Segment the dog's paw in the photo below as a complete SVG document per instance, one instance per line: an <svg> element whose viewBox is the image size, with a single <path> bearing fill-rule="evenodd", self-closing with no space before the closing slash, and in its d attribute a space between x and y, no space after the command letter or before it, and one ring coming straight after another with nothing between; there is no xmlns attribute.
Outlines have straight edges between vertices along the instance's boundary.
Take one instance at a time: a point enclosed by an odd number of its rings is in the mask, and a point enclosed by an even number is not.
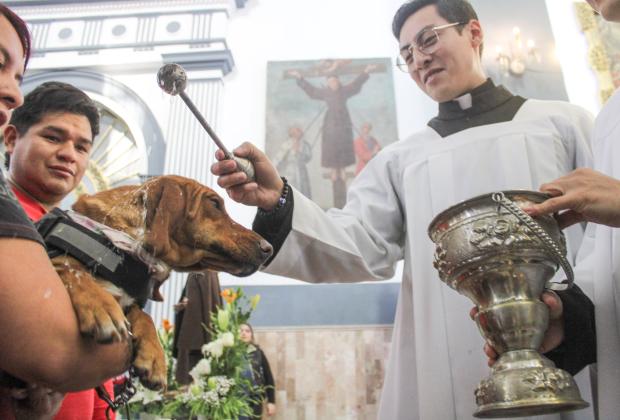
<svg viewBox="0 0 620 420"><path fill-rule="evenodd" d="M146 387L153 390L158 390L166 387L166 361L164 351L160 343L155 327L151 318L141 310L138 306L134 304L129 308L127 316L131 323L136 356L132 365L142 384Z"/></svg>
<svg viewBox="0 0 620 420"><path fill-rule="evenodd" d="M122 309L116 299L101 286L97 282L89 273L74 265L65 263L62 256L54 260L55 267L69 293L74 309L78 319L81 333L94 338L98 343L107 343L123 341L129 338L128 322Z"/></svg>
<svg viewBox="0 0 620 420"><path fill-rule="evenodd" d="M128 339L130 335L128 328L129 324L118 302L110 295L106 293L91 298L89 302L83 304L74 302L74 308L78 318L81 333L94 338L98 343L108 343L124 341Z"/></svg>
<svg viewBox="0 0 620 420"><path fill-rule="evenodd" d="M160 390L165 388L167 384L166 371L166 363L163 350L158 346L140 346L137 351L137 355L133 363L134 370L138 376L142 385L152 390Z"/></svg>

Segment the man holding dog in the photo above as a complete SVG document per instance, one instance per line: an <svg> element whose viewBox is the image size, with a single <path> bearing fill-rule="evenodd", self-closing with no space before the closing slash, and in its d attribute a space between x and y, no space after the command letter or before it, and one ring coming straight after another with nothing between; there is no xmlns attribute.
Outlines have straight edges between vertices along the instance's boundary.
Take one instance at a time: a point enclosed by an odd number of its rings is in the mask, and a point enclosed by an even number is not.
<svg viewBox="0 0 620 420"><path fill-rule="evenodd" d="M404 269L392 340L392 345L379 412L379 419L453 419L470 418L475 409L473 390L488 371L479 350L481 343L479 333L466 315L469 309L468 301L442 284L432 266L434 248L427 235L427 227L434 216L457 202L488 192L511 189L532 189L577 167L591 165L589 139L592 123L590 116L579 108L563 102L525 100L492 83L484 74L480 57L483 46L483 30L471 5L464 0L414 0L401 6L393 20L393 32L399 43L399 61L422 91L439 103L439 112L423 130L382 150L351 184L345 207L324 212L315 204L285 183L264 153L247 142L234 152L253 161L257 180L251 183L220 150L211 171L219 177L218 182L234 200L259 207L253 228L273 244L276 254L264 271L313 282L351 282L392 278L398 260L404 259ZM570 259L574 258L583 233L579 226L568 231Z"/></svg>
<svg viewBox="0 0 620 420"><path fill-rule="evenodd" d="M78 186L86 170L94 139L99 131L99 114L95 104L85 93L68 84L59 82L48 82L39 86L26 96L23 105L15 110L8 125L4 128L4 139L7 160L6 165L9 171L7 179L16 197L32 221L36 222L51 209L59 206L60 202ZM89 390L67 394L55 419L62 420L105 419L105 411L107 404L99 398L94 390ZM105 385L109 393L113 393L112 381L108 380Z"/></svg>

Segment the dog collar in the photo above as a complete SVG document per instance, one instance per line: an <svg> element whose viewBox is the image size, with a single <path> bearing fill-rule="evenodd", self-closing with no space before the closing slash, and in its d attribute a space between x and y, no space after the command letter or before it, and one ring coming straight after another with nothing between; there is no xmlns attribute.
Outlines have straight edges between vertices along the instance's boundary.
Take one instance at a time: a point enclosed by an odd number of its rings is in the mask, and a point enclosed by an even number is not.
<svg viewBox="0 0 620 420"><path fill-rule="evenodd" d="M122 289L142 307L151 296L155 283L163 281L169 272L164 263L147 254L141 246L139 242L123 232L117 231L74 212L54 208L35 224L46 245L48 256L51 258L62 255L69 255L81 262L91 273L108 281Z"/></svg>

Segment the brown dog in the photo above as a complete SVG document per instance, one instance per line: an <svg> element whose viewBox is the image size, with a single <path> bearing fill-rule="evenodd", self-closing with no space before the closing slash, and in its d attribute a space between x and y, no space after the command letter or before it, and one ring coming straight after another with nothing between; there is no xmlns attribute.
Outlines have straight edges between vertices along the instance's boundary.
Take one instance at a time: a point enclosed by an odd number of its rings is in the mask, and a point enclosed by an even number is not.
<svg viewBox="0 0 620 420"><path fill-rule="evenodd" d="M232 221L225 210L223 200L212 190L193 180L177 176L159 176L151 179L142 185L119 187L92 195L82 195L73 206L74 210L98 222L126 233L135 239L140 240L144 249L174 270L187 272L208 270L223 271L239 276L247 276L256 271L272 253L272 247L257 234ZM130 326L136 348L136 356L133 365L145 386L156 390L165 386L166 373L165 359L152 321L124 291L109 282L93 276L76 260L68 256L60 256L52 260L70 295L80 324L81 332L103 342L126 339L129 335L128 326ZM153 293L153 299L161 300L157 285Z"/></svg>

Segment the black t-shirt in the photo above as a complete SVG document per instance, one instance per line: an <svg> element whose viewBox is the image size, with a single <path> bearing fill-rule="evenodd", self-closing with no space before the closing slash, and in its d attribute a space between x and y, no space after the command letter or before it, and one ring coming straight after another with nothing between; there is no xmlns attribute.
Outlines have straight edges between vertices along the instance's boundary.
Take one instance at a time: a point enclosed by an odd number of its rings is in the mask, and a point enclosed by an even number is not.
<svg viewBox="0 0 620 420"><path fill-rule="evenodd" d="M1 169L0 170L0 237L20 238L32 240L43 244L43 240L32 223L27 216L24 211L15 198L8 185Z"/></svg>

